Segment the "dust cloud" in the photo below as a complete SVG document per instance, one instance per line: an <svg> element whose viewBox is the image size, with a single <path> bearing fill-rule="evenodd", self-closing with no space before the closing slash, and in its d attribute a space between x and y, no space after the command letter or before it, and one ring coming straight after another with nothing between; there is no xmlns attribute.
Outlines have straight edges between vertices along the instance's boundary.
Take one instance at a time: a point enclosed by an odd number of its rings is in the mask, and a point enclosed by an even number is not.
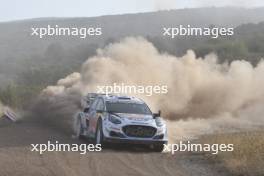
<svg viewBox="0 0 264 176"><path fill-rule="evenodd" d="M155 94L150 97L139 95L139 97L144 99L150 106L153 111L162 110L162 115L165 119L170 120L168 124L171 134L177 133L180 136L190 136L219 131L223 128L233 129L240 128L250 128L256 124L264 124L263 116L264 112L263 106L264 102L264 62L260 61L254 68L249 62L236 60L231 63L219 63L216 55L210 54L202 58L197 58L194 52L190 50L183 57L176 57L165 53L161 53L148 41L141 37L135 38L129 37L122 40L118 43L111 44L102 49L98 49L96 56L89 58L83 65L80 73L74 73L58 81L57 85L53 86L49 86L43 91L35 108L40 113L44 111L48 113L51 118L68 117L72 117L79 107L81 96L85 95L89 92L95 92L98 85L111 85L114 83L125 83L131 85L168 85L168 94Z"/></svg>

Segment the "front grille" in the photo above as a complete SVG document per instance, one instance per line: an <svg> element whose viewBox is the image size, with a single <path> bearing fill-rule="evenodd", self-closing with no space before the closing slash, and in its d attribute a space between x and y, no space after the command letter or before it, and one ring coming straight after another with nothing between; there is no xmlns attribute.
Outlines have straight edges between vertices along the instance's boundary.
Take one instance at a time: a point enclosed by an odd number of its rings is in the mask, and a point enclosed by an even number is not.
<svg viewBox="0 0 264 176"><path fill-rule="evenodd" d="M126 137L122 134L118 132L113 131L109 131L111 132L109 133L111 137L115 137L124 138Z"/></svg>
<svg viewBox="0 0 264 176"><path fill-rule="evenodd" d="M156 128L148 126L131 125L129 125L124 127L123 126L123 130L126 135L130 137L137 137L146 138L150 138L154 136L156 132Z"/></svg>
<svg viewBox="0 0 264 176"><path fill-rule="evenodd" d="M164 138L164 134L160 134L162 135L158 135L153 138L154 139L163 139Z"/></svg>

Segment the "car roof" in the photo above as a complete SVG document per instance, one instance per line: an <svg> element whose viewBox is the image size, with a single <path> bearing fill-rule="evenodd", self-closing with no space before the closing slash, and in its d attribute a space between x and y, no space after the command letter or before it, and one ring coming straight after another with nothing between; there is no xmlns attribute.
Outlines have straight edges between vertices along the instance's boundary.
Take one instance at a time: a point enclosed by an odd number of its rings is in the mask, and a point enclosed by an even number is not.
<svg viewBox="0 0 264 176"><path fill-rule="evenodd" d="M116 95L112 95L108 94L109 95L103 95L97 96L103 98L106 102L110 102L117 103L115 102L126 103L133 103L142 104L146 103L142 100L138 98L131 96Z"/></svg>

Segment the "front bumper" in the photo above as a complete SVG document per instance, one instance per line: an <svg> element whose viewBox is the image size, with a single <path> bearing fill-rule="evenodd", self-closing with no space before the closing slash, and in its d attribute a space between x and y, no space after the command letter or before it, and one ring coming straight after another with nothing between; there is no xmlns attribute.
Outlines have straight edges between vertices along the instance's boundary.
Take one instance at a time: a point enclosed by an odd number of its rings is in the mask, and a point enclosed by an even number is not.
<svg viewBox="0 0 264 176"><path fill-rule="evenodd" d="M161 128L157 128L155 135L154 135L151 137L135 137L127 136L125 132L124 133L123 128L125 125L114 125L110 123L105 123L103 127L104 139L105 142L114 143L119 143L138 144L145 144L149 145L154 144L165 144L168 142L167 131L166 126L165 126ZM148 125L144 125L147 127L151 127L156 128L155 126ZM142 126L142 124L137 124L140 126ZM131 124L126 124L126 125L130 125Z"/></svg>
<svg viewBox="0 0 264 176"><path fill-rule="evenodd" d="M137 139L125 138L119 138L105 137L104 140L104 142L115 143L119 143L134 144L145 144L147 145L156 144L154 145L159 144L167 144L168 141L166 140L161 140L145 139L141 139L135 138Z"/></svg>

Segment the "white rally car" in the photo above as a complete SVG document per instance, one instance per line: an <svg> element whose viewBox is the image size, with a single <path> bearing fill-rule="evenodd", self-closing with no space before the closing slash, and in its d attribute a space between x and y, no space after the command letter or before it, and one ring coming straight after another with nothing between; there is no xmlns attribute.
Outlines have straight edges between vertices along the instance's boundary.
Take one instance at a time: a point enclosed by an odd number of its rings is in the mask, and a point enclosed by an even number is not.
<svg viewBox="0 0 264 176"><path fill-rule="evenodd" d="M77 137L85 136L94 140L96 144L106 143L125 143L144 144L148 145L155 151L162 152L164 144L168 142L166 125L164 121L160 116L160 112L154 115L146 104L146 103L139 99L134 97L110 95L96 94L89 94L82 100L83 111L78 113L76 117L75 124L75 131Z"/></svg>

